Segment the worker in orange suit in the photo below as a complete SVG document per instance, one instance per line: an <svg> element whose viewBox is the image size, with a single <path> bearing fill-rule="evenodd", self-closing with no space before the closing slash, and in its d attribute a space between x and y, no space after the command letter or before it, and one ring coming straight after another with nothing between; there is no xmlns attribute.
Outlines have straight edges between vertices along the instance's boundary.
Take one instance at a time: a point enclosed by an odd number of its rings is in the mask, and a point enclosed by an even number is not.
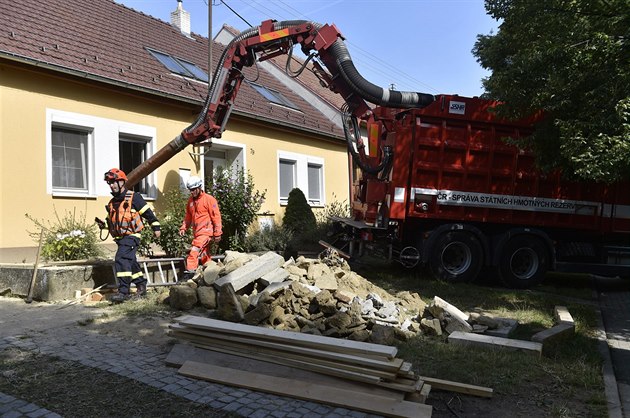
<svg viewBox="0 0 630 418"><path fill-rule="evenodd" d="M204 264L211 258L212 242L220 242L222 234L222 226L220 210L217 200L212 196L203 191L203 183L202 179L196 176L191 176L187 182L187 187L190 192L190 196L187 203L185 217L180 229L180 236L184 236L188 228L192 228L194 237L192 243L192 247L186 260L186 271L184 275L184 279L190 279L194 274L199 264L199 257L201 257L201 263Z"/></svg>

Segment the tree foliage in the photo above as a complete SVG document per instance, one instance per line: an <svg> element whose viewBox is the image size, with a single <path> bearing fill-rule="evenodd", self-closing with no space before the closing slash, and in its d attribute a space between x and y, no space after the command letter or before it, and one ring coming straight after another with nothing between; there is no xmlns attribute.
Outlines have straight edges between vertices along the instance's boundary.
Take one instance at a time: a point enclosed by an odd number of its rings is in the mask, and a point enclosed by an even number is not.
<svg viewBox="0 0 630 418"><path fill-rule="evenodd" d="M630 2L626 0L485 0L485 7L490 15L501 22L497 33L493 35L479 35L472 53L483 67L492 72L483 82L487 96L503 103L498 109L500 115L512 118L526 117L542 109L545 116L526 145L536 151L542 169L560 168L571 177L607 182L630 177L630 52L628 46L630 31Z"/></svg>

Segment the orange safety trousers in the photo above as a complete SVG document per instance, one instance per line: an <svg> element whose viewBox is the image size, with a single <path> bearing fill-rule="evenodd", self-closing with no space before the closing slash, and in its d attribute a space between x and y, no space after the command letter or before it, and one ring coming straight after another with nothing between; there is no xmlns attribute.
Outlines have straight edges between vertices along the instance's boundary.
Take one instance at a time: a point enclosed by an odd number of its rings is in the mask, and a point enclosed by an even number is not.
<svg viewBox="0 0 630 418"><path fill-rule="evenodd" d="M196 270L199 265L199 258L201 255L201 264L203 265L211 259L212 242L212 236L206 235L201 235L194 237L190 251L186 259L186 271L192 271Z"/></svg>

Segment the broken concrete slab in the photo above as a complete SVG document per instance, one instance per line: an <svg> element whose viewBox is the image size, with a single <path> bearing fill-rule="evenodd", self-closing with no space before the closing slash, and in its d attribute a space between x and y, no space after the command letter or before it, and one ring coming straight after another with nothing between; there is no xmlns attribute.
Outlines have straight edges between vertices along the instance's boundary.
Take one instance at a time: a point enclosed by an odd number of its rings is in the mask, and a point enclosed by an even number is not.
<svg viewBox="0 0 630 418"><path fill-rule="evenodd" d="M259 278L281 266L284 262L284 258L279 254L270 251L216 280L214 284L215 288L220 288L227 283L231 284L235 292L238 291Z"/></svg>
<svg viewBox="0 0 630 418"><path fill-rule="evenodd" d="M554 311L554 315L555 319L558 324L563 324L574 325L574 321L570 313L566 307L564 306L555 306Z"/></svg>
<svg viewBox="0 0 630 418"><path fill-rule="evenodd" d="M514 331L518 326L518 321L514 319L508 318L495 318L499 323L498 328L494 329L490 329L486 330L485 334L487 335L505 338L508 338Z"/></svg>
<svg viewBox="0 0 630 418"><path fill-rule="evenodd" d="M560 323L560 324L543 331L537 333L532 336L530 340L543 344L548 343L562 339L574 335L575 328L573 324L564 323Z"/></svg>
<svg viewBox="0 0 630 418"><path fill-rule="evenodd" d="M264 275L259 279L261 284L266 287L273 283L284 282L289 276L289 272L282 268L279 267Z"/></svg>
<svg viewBox="0 0 630 418"><path fill-rule="evenodd" d="M457 345L466 345L477 346L487 348L494 348L521 351L540 356L542 352L542 344L537 342L511 339L490 336L478 334L456 331L448 336L448 342Z"/></svg>

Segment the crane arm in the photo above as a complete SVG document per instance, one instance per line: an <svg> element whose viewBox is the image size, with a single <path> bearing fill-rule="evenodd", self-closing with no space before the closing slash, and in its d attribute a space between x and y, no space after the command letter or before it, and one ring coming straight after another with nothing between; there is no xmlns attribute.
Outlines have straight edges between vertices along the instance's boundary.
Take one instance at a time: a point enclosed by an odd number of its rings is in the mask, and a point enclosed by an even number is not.
<svg viewBox="0 0 630 418"><path fill-rule="evenodd" d="M279 55L289 54L294 45L299 45L305 54L313 53L325 66L326 70L318 66L318 74L333 92L340 94L346 102L345 110L346 116L355 120L370 112L368 102L389 107L400 108L423 107L435 101L434 96L421 93L386 90L371 83L360 76L353 63L344 42L344 38L334 24L322 24L306 21L287 21L279 22L267 20L257 27L251 28L236 36L224 49L215 72L202 110L194 122L168 144L131 172L128 176L127 186L130 188L190 144L198 143L221 137L228 121L244 76L242 72L243 68ZM358 132L354 132L355 140Z"/></svg>

